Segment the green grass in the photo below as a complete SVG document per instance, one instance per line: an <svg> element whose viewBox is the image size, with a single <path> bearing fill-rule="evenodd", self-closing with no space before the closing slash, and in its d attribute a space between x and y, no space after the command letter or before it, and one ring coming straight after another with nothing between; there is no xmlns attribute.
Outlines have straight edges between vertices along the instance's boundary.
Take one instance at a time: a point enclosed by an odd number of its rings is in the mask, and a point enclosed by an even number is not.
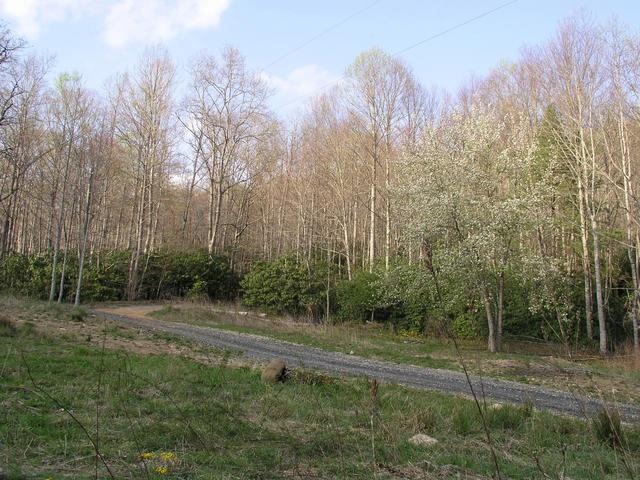
<svg viewBox="0 0 640 480"><path fill-rule="evenodd" d="M0 465L8 478L95 478L95 455L89 439L68 413L72 413L96 440L96 418L99 422L99 449L116 478L264 479L287 478L373 478L374 469L377 478L462 478L471 473L490 477L493 470L480 416L473 402L451 396L382 385L373 400L366 380L343 380L298 371L285 383L271 387L261 384L259 372L248 368L230 368L223 364L212 366L169 355L136 355L116 350L109 350L39 333L35 327L3 328L0 332ZM591 424L532 411L528 408L504 406L500 409L487 408L485 416L505 478L543 478L541 468L554 479L562 469L570 479L625 478L628 470L639 473L640 431L625 427L625 451L597 440ZM431 447L415 447L407 440L418 432L438 438L439 443ZM98 465L99 478L108 478L105 467ZM164 475L154 469L166 467Z"/></svg>

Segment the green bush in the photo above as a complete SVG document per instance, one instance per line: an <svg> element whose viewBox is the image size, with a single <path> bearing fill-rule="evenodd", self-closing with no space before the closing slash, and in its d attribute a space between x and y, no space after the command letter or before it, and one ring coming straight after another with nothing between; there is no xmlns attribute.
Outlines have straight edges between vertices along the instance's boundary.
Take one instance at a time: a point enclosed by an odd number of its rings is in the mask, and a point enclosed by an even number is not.
<svg viewBox="0 0 640 480"><path fill-rule="evenodd" d="M437 302L434 297L434 291L432 279L425 266L401 261L396 261L385 274L381 276L379 290L382 295L383 302L389 312L389 320L394 323L394 328L418 334L426 332L429 326L429 320L439 315Z"/></svg>
<svg viewBox="0 0 640 480"><path fill-rule="evenodd" d="M237 294L238 286L237 277L232 271L226 258L221 256L210 255L204 251L186 251L162 250L148 255L143 255L140 260L139 273L138 298L151 300L194 295L197 291L200 298L205 297L212 299L231 299ZM114 301L126 299L131 251L98 252L85 258L81 296L81 301ZM0 289L11 293L44 299L48 298L51 278L52 254L34 255L12 254L7 256L0 265ZM79 265L76 251L67 253L63 298L66 301L73 301L77 282ZM60 252L57 268L57 290L62 267L64 252Z"/></svg>
<svg viewBox="0 0 640 480"><path fill-rule="evenodd" d="M187 298L198 301L207 298L207 283L203 279L197 278L187 292Z"/></svg>
<svg viewBox="0 0 640 480"><path fill-rule="evenodd" d="M504 322L504 334L509 335L535 337L539 338L544 335L545 324L549 322L555 323L555 313L546 309L537 309L532 307L536 300L534 296L540 293L541 287L525 275L509 272L505 277ZM556 290L560 288L559 284Z"/></svg>
<svg viewBox="0 0 640 480"><path fill-rule="evenodd" d="M9 256L3 260L1 269L0 270L0 284L4 290L20 293L26 293L25 291L28 286L30 278L30 260L28 256L20 254L9 255Z"/></svg>
<svg viewBox="0 0 640 480"><path fill-rule="evenodd" d="M452 332L457 338L464 339L470 339L477 338L478 336L477 320L468 312L464 312L455 317L452 323Z"/></svg>
<svg viewBox="0 0 640 480"><path fill-rule="evenodd" d="M372 320L391 324L396 331L400 330L423 334L427 328L429 318L433 317L438 306L434 300L433 285L426 269L422 266L400 261L390 266L387 272L379 265L372 273L363 270L355 272L351 280L343 280L337 284L336 293L338 317L343 320L361 322Z"/></svg>
<svg viewBox="0 0 640 480"><path fill-rule="evenodd" d="M310 269L297 262L293 257L285 256L271 262L256 262L241 281L242 301L245 306L262 308L274 313L300 314L304 313L314 316L321 315L323 306L323 297L326 291L322 273L318 268Z"/></svg>
<svg viewBox="0 0 640 480"><path fill-rule="evenodd" d="M50 283L51 269L51 262L47 255L36 255L30 256L22 254L9 254L0 264L0 290L11 292L17 294L42 298L47 294Z"/></svg>
<svg viewBox="0 0 640 480"><path fill-rule="evenodd" d="M230 268L228 260L224 257L210 254L203 250L187 251L177 251L164 249L142 257L140 261L139 288L139 297L145 299L155 299L182 298L194 293L194 285L198 284L196 288L200 289L199 295L214 300L232 299L237 291L237 278Z"/></svg>
<svg viewBox="0 0 640 480"><path fill-rule="evenodd" d="M381 295L377 283L380 278L376 273L370 273L366 271L358 271L353 275L352 280L343 280L336 285L337 317L343 321L364 322L375 318L375 311L382 301Z"/></svg>
<svg viewBox="0 0 640 480"><path fill-rule="evenodd" d="M95 255L85 260L85 268L83 274L83 282L81 296L81 301L115 301L124 299L126 290L130 257L130 252L124 251L114 251Z"/></svg>

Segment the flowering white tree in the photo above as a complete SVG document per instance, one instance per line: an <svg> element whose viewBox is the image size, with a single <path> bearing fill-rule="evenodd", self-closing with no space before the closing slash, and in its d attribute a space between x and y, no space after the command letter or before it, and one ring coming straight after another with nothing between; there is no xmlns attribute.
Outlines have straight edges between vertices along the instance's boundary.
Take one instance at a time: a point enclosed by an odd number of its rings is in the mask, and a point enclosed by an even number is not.
<svg viewBox="0 0 640 480"><path fill-rule="evenodd" d="M513 260L524 249L523 234L530 229L537 201L537 193L528 178L532 158L530 144L524 128L517 122L508 122L500 118L489 108L474 106L468 111L456 110L425 130L424 136L415 153L407 154L403 157L398 195L408 230L419 241L429 246L434 275L452 272L458 280L463 291L478 297L485 307L488 330L488 349L493 352L500 351L504 311L505 277Z"/></svg>

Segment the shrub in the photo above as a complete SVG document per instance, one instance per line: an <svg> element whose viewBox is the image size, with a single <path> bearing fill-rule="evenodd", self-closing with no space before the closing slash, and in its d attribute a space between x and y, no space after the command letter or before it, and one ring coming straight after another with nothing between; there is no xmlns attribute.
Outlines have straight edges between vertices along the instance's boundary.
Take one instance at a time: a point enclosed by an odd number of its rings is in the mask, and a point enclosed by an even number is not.
<svg viewBox="0 0 640 480"><path fill-rule="evenodd" d="M318 271L306 268L291 257L285 256L271 262L259 262L254 265L241 281L242 297L243 304L252 307L263 308L271 312L297 314L306 313L316 317L321 313L323 304L324 287L321 276Z"/></svg>
<svg viewBox="0 0 640 480"><path fill-rule="evenodd" d="M424 333L428 326L428 319L434 316L439 308L434 297L433 280L424 265L411 264L398 260L381 279L381 289L386 304L393 307L394 315L398 321L398 326L415 333Z"/></svg>
<svg viewBox="0 0 640 480"><path fill-rule="evenodd" d="M230 299L236 295L238 286L237 279L225 257L208 254L204 251L187 251L161 250L141 258L139 277L139 297L145 299L154 299L189 296L197 293L212 299ZM81 301L116 301L126 298L131 251L119 251L98 253L86 257L85 261L81 294ZM30 256L19 254L10 254L0 265L0 289L16 294L44 299L48 297L51 278L52 258L51 254ZM78 276L78 261L77 252L68 251L67 256L63 299L67 301L73 300ZM64 252L60 252L60 258L58 264L58 276L61 271Z"/></svg>
<svg viewBox="0 0 640 480"><path fill-rule="evenodd" d="M28 287L30 276L30 260L28 256L20 254L12 254L5 258L0 269L0 285L3 290L10 291L16 293L26 293L25 291Z"/></svg>
<svg viewBox="0 0 640 480"><path fill-rule="evenodd" d="M34 323L30 321L26 321L28 322L23 323L21 327L19 332L22 337L26 337L31 336L36 334L36 329Z"/></svg>
<svg viewBox="0 0 640 480"><path fill-rule="evenodd" d="M198 278L187 292L187 298L198 301L203 299L207 297L207 283L203 280Z"/></svg>
<svg viewBox="0 0 640 480"><path fill-rule="evenodd" d="M85 268L83 274L83 282L81 294L82 301L114 301L121 300L125 298L126 287L127 283L130 253L126 251L115 251L95 255L87 258L85 261Z"/></svg>
<svg viewBox="0 0 640 480"><path fill-rule="evenodd" d="M195 284L198 283L199 294L214 300L233 298L237 290L237 280L230 268L228 260L224 257L210 254L203 250L185 251L177 251L164 249L145 256L141 259L139 293L140 297L146 299L157 299L189 296Z"/></svg>
<svg viewBox="0 0 640 480"><path fill-rule="evenodd" d="M377 283L380 277L375 273L370 273L366 271L359 271L354 274L352 280L345 280L338 283L336 287L337 311L338 318L344 321L364 322L374 318L375 309L382 303L381 295Z"/></svg>
<svg viewBox="0 0 640 480"><path fill-rule="evenodd" d="M455 317L452 323L452 332L457 338L464 339L470 339L477 338L478 334L478 323L474 317L468 312L464 312Z"/></svg>
<svg viewBox="0 0 640 480"><path fill-rule="evenodd" d="M46 298L49 290L51 271L51 260L49 255L35 255L31 256L16 253L6 256L0 264L0 289L9 292L19 295L23 295L41 298Z"/></svg>

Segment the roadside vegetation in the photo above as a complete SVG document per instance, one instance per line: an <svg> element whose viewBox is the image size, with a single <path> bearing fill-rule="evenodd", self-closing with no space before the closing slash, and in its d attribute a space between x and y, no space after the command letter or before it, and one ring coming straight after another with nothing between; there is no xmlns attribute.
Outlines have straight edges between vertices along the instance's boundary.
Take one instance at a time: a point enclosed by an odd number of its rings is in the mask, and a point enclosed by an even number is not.
<svg viewBox="0 0 640 480"><path fill-rule="evenodd" d="M520 407L481 405L492 438L488 444L478 410L471 400L356 380L338 379L312 372L294 371L285 382L270 386L260 382L260 371L249 365L237 365L228 353L210 349L202 350L202 358L188 358L179 352L135 352L113 340L134 343L153 340L161 350L168 348L163 339L144 338L144 334L116 329L111 323L88 316L80 316L69 308L3 297L3 316L0 325L1 385L0 458L6 477L79 478L121 478L407 478L490 478L496 473L489 446L496 451L501 478L631 478L639 472L640 431L631 426L593 420L585 422L534 411L526 405ZM417 434L425 434L439 441L431 446L415 445L409 440Z"/></svg>

